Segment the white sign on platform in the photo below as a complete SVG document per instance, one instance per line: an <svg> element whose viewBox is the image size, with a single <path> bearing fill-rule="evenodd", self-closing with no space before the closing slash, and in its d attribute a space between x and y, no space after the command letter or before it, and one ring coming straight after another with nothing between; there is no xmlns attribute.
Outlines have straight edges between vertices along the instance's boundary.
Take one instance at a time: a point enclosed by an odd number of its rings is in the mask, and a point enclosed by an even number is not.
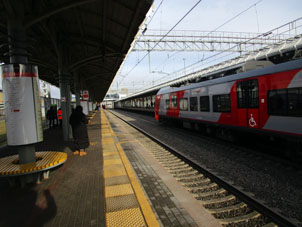
<svg viewBox="0 0 302 227"><path fill-rule="evenodd" d="M81 101L80 104L83 108L83 112L86 116L87 115L89 114L88 110L88 106L87 101Z"/></svg>
<svg viewBox="0 0 302 227"><path fill-rule="evenodd" d="M92 102L88 102L89 110L89 112L93 111Z"/></svg>
<svg viewBox="0 0 302 227"><path fill-rule="evenodd" d="M40 99L39 94L38 70L37 66L18 64L9 64L1 66L3 79L2 82L4 101L6 112L5 116L7 132L8 145L23 145L41 142L43 138Z"/></svg>

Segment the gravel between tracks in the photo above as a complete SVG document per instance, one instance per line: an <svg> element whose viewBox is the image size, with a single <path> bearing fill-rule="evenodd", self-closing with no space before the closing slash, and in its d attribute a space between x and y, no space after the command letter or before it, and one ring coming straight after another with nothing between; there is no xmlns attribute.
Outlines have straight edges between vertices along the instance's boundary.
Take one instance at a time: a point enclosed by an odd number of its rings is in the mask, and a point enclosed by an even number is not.
<svg viewBox="0 0 302 227"><path fill-rule="evenodd" d="M174 127L165 126L158 124L153 117L122 111L113 110L116 113L121 113L126 116L132 123L158 138L170 146L176 148L188 157L216 172L220 175L233 182L235 186L240 186L246 191L253 193L257 199L264 200L269 207L280 209L282 214L287 217L297 219L299 222L298 226L302 226L302 171L297 171L290 168L286 168L282 165L264 160L257 155L242 152L235 146L231 146L227 143L223 141L208 138L193 136L185 130Z"/></svg>

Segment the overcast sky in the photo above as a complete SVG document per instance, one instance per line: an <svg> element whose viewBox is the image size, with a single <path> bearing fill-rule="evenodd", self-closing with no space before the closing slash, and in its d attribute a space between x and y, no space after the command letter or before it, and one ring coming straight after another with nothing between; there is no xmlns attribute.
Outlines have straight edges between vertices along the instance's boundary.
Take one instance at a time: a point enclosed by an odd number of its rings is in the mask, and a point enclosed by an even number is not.
<svg viewBox="0 0 302 227"><path fill-rule="evenodd" d="M263 33L278 27L296 19L302 16L302 0L212 0L202 0L177 26L174 30L187 30L212 31L219 27L219 31L248 32L258 32ZM112 89L121 88L125 86L131 89L140 87L143 83L146 84L167 76L165 73L173 74L173 72L182 69L214 53L190 52L151 52L150 57L150 65L148 62L148 56L141 60L146 54L146 52L132 52L129 55L119 73L124 76L117 76L112 84ZM150 19L161 2L162 3L146 29L166 30L170 30L199 0L155 0L153 10L147 19ZM222 27L220 26L245 10L248 10ZM150 71L158 71L164 73L150 73ZM142 61L134 68L133 68L139 61Z"/></svg>

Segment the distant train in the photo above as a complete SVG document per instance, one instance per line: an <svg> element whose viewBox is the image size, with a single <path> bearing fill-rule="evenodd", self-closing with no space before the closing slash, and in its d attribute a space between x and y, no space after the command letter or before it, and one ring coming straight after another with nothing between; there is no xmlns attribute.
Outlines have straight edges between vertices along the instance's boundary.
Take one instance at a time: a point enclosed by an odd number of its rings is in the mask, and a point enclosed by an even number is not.
<svg viewBox="0 0 302 227"><path fill-rule="evenodd" d="M246 131L264 133L275 136L284 136L302 141L302 59L288 62L239 73L201 82L191 84L179 87L166 87L159 90L156 96L154 107L156 120L160 121L175 120L182 123L186 123L194 127L204 128L208 132L218 131L222 134L226 135L230 132Z"/></svg>

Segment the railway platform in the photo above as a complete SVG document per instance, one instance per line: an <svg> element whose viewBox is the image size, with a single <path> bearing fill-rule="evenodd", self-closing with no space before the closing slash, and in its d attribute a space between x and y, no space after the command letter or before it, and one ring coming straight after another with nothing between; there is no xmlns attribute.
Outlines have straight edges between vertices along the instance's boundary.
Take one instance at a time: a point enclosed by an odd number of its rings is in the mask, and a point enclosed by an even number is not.
<svg viewBox="0 0 302 227"><path fill-rule="evenodd" d="M105 111L101 110L92 117L88 126L90 145L85 156L73 155L74 148L72 142L64 142L61 128L52 128L44 132L44 141L36 146L36 151L59 151L67 153L67 160L63 165L51 170L49 178L44 180L39 184L27 185L23 188L19 187L11 187L5 178L0 178L0 226L153 226L221 226L218 222L204 210L202 206L153 158L136 139L136 138ZM16 154L12 147L1 147L0 152L0 158Z"/></svg>

